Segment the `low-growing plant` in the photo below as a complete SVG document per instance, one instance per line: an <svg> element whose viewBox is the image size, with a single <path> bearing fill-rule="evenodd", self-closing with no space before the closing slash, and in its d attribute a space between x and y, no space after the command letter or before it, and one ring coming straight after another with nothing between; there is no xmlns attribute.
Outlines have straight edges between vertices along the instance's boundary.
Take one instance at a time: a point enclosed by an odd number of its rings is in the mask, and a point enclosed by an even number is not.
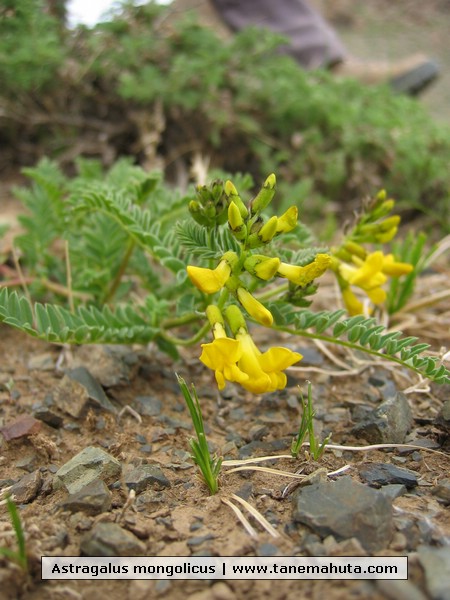
<svg viewBox="0 0 450 600"><path fill-rule="evenodd" d="M23 0L19 3L9 0L0 14L0 80L0 139L4 148L2 161L23 165L35 164L37 158L48 154L70 168L80 154L99 157L109 167L118 156L132 155L144 166L163 164L169 177L187 171L196 152L211 157L212 166L234 173L238 170L251 172L257 181L273 170L283 175L277 200L279 212L300 189L304 210L322 225L323 214L330 214L330 200L343 210L333 212L334 217L352 209L367 190L384 186L407 207L425 212L437 227L448 230L450 129L434 122L417 100L393 94L387 86L367 86L351 80L337 80L327 72L306 72L289 56L281 56L277 49L286 40L265 30L248 29L225 41L191 17L166 25L171 9L151 2L139 7L128 1L112 20L90 29L83 26L71 31L43 10L44 1Z"/></svg>
<svg viewBox="0 0 450 600"><path fill-rule="evenodd" d="M202 411L195 387L192 383L190 390L185 381L185 380L177 375L177 379L191 417L193 423L197 438L191 438L189 443L192 451L192 457L195 463L198 467L207 486L211 494L217 493L219 486L219 476L222 462L222 458L216 456L212 456L208 446L203 420Z"/></svg>
<svg viewBox="0 0 450 600"><path fill-rule="evenodd" d="M296 458L298 457L302 448L304 442L309 441L309 453L314 460L319 460L324 452L327 445L332 437L328 435L321 443L315 435L314 426L314 419L315 413L312 402L312 386L311 382L307 381L307 400L305 400L302 393L300 393L302 408L302 412L299 430L296 436L292 441L291 446L291 455Z"/></svg>
<svg viewBox="0 0 450 600"><path fill-rule="evenodd" d="M55 165L47 161L26 172L34 181L33 188L17 190L28 211L21 219L23 232L13 240L21 266L15 277L2 282L0 292L0 320L35 337L57 343L154 343L176 359L177 347L197 345L212 329L214 340L204 345L200 360L214 371L220 389L227 380L235 381L254 394L282 389L286 384L285 369L301 360L301 353L277 346L262 353L254 343L251 330L255 324L290 334L332 342L390 360L438 383L449 382L449 373L438 357L423 355L430 345L387 329L377 321L377 309L386 305L388 280L410 275L415 267L384 250L397 232L399 217L391 214L395 204L383 191L366 204L338 245L329 249L314 243L310 232L298 219L297 205L289 206L281 216L273 215L269 208L275 194L275 176L270 174L254 199L245 202L232 182L215 181L209 186L198 186L197 191L184 197L163 185L158 175L147 173L125 161L116 164L106 175L100 175L95 163L79 161L80 176L67 179ZM345 308L315 311L309 308L325 272L334 274ZM20 293L12 288L23 287L26 293Z"/></svg>
<svg viewBox="0 0 450 600"><path fill-rule="evenodd" d="M5 547L0 547L0 555L4 556L15 563L20 566L23 571L27 571L28 566L28 562L26 550L26 542L21 520L16 505L8 495L6 498L6 504L13 529L14 530L17 542L17 550L13 550Z"/></svg>

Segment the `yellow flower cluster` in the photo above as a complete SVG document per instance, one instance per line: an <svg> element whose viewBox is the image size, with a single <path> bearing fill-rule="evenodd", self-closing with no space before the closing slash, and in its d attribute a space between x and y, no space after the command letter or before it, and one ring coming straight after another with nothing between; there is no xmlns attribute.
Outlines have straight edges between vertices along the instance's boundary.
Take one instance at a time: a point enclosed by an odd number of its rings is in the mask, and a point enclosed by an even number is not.
<svg viewBox="0 0 450 600"><path fill-rule="evenodd" d="M364 259L353 254L351 258L352 262L351 264L340 261L335 262L335 266L345 305L350 315L360 314L364 312L363 304L352 290L352 286L360 289L366 294L373 304L378 305L383 303L386 298L386 292L382 287L386 282L389 276L395 277L410 273L413 268L409 263L396 262L392 254L384 255L382 251L377 251L366 255Z"/></svg>
<svg viewBox="0 0 450 600"><path fill-rule="evenodd" d="M214 305L209 305L206 312L212 327L214 338L213 342L202 345L202 353L199 359L209 368L214 370L216 379L219 389L223 389L227 381L238 383L251 392L258 394L276 391L285 387L287 380L284 370L300 360L302 355L283 347L273 347L263 353L256 346L246 327L242 314L236 306L231 305L225 310L228 323L231 329L235 334L235 338L227 337L224 321L220 310Z"/></svg>
<svg viewBox="0 0 450 600"><path fill-rule="evenodd" d="M195 219L201 224L210 213L218 223L222 216L225 197L228 204L227 213L229 230L239 243L240 253L229 251L222 256L214 268L208 268L189 265L187 271L190 280L198 289L206 294L212 294L222 291L219 304L224 307L230 294L252 319L267 327L273 325L273 314L249 290L248 280L268 281L276 277L287 279L298 288L306 288L330 267L332 259L328 254L320 253L307 265L302 266L283 263L279 257L256 253L258 247L265 247L277 236L293 230L297 226L298 209L293 205L280 216L273 216L265 221L261 213L271 201L275 192L275 175L271 174L267 179L256 197L246 206L234 186L229 180L224 186L222 195L216 190L214 197L215 214L211 208L211 202L204 198L198 205L189 207ZM225 322L218 307L210 304L206 312L213 330L214 340L202 346L201 361L214 371L218 387L223 390L226 381L235 381L246 389L255 393L262 393L284 388L286 384L285 369L301 359L300 354L281 347L273 347L263 353L258 349L248 331L244 317L236 305L231 304L225 310L226 319L234 337L227 337Z"/></svg>
<svg viewBox="0 0 450 600"><path fill-rule="evenodd" d="M233 184L229 180L225 185L225 192L229 200L228 213L228 222L230 230L242 246L241 257L231 251L225 253L214 269L200 267L189 265L187 269L188 275L192 282L198 289L207 294L213 294L224 288L233 293L237 300L252 318L266 326L272 326L273 317L269 310L250 293L240 277L245 271L260 280L268 281L274 277L286 278L296 286L305 287L322 275L331 266L332 258L327 254L318 254L312 262L304 266L292 265L283 262L278 258L254 253L253 249L267 244L277 235L290 231L297 226L298 208L292 205L281 217L273 216L265 223L259 213L272 201L275 187L275 175L271 174L266 180L261 190L248 207L245 206Z"/></svg>
<svg viewBox="0 0 450 600"><path fill-rule="evenodd" d="M398 277L409 273L414 269L411 264L396 261L392 254L385 255L380 249L370 253L363 247L362 243L381 244L391 241L397 232L400 221L399 215L389 215L395 205L394 199L387 199L386 193L383 189L368 205L341 246L335 250L331 267L336 274L346 308L350 315L364 314L364 304L355 293L354 288L361 290L374 305L380 305L386 300L387 294L383 286L387 281L389 277Z"/></svg>

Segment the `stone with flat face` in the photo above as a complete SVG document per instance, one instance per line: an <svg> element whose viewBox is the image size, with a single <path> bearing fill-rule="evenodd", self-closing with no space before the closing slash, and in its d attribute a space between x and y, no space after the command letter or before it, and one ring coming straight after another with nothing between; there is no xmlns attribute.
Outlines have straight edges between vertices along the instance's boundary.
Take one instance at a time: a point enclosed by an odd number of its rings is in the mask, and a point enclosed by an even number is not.
<svg viewBox="0 0 450 600"><path fill-rule="evenodd" d="M343 477L335 481L322 481L300 489L293 495L294 506L293 513L293 521L306 525L323 538L332 534L338 541L355 537L368 552L376 552L387 547L392 535L392 506L390 501L379 491L354 481L349 477Z"/></svg>

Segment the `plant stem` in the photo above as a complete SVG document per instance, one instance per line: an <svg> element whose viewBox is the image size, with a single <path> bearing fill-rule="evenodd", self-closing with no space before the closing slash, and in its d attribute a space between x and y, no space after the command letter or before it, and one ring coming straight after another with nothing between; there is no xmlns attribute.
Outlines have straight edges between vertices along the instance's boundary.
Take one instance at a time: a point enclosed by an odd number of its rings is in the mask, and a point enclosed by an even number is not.
<svg viewBox="0 0 450 600"><path fill-rule="evenodd" d="M164 339L169 342L177 346L185 346L183 347L191 346L199 342L204 336L210 328L210 325L207 321L203 326L195 335L190 338L180 338L168 335L165 331L161 331L159 335Z"/></svg>
<svg viewBox="0 0 450 600"><path fill-rule="evenodd" d="M264 292L260 294L255 294L255 297L260 301L264 301L269 299L278 294L289 290L289 283L284 283L277 286L267 290Z"/></svg>
<svg viewBox="0 0 450 600"><path fill-rule="evenodd" d="M164 320L161 324L161 329L171 329L185 325L201 319L204 315L194 312L188 313L182 316Z"/></svg>
<svg viewBox="0 0 450 600"><path fill-rule="evenodd" d="M419 375L423 376L424 374L421 370L415 367L411 364L407 363L400 358L395 357L391 355L367 348L349 341L341 340L333 337L315 333L309 333L304 330L293 329L287 326L278 326L273 324L271 328L275 330L287 332L292 335L297 335L306 338L328 342L355 350L362 351L366 353L377 357L381 359L386 359L392 362L396 363L413 371Z"/></svg>
<svg viewBox="0 0 450 600"><path fill-rule="evenodd" d="M130 239L127 250L124 256L114 279L109 290L104 298L103 303L106 304L113 298L120 284L125 271L127 267L133 251L136 245L134 240Z"/></svg>

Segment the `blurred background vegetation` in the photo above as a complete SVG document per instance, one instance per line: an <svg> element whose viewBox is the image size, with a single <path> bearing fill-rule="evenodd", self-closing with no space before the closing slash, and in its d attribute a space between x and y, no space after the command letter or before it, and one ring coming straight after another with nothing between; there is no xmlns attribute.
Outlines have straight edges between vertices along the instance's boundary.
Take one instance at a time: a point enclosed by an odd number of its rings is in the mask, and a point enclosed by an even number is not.
<svg viewBox="0 0 450 600"><path fill-rule="evenodd" d="M192 179L192 165L208 164L212 173L249 173L258 185L271 172L278 174L280 203L298 202L308 214L308 222L316 215L323 233L358 205L362 199L383 188L400 202L405 217L425 215L420 224L446 231L450 230L450 125L434 120L418 100L393 94L387 87L365 87L355 81L337 81L325 72L304 73L293 60L275 52L282 39L259 29L248 30L225 42L212 29L199 26L193 13L174 21L166 19L170 7L151 2L138 7L128 2L111 20L92 27L67 28L66 0L3 0L0 10L0 170L3 174L35 164L46 155L57 162L68 175L75 174L78 157L97 158L106 169L126 155L147 170L162 170L167 182L186 189Z"/></svg>

